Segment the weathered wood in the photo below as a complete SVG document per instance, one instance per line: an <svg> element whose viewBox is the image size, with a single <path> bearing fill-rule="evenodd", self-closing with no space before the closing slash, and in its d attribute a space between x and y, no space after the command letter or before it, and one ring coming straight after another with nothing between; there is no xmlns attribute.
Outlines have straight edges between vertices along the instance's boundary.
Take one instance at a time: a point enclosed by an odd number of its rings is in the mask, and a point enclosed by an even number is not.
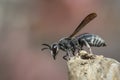
<svg viewBox="0 0 120 80"><path fill-rule="evenodd" d="M105 56L99 55L90 54L85 51L81 51L81 52L76 55L77 56L71 57L71 59L67 62L68 68L68 72L69 70L68 76L69 74L69 80L120 80L120 63L113 59L104 57Z"/></svg>

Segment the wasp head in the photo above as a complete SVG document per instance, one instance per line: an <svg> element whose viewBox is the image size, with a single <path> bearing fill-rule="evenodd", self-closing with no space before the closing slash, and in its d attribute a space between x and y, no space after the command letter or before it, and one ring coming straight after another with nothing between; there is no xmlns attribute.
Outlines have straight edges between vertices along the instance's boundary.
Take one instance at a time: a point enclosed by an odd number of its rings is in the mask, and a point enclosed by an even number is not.
<svg viewBox="0 0 120 80"><path fill-rule="evenodd" d="M42 51L46 49L49 49L51 52L51 56L52 54L54 61L56 58L57 53L58 54L59 47L57 43L53 43L51 46L48 44L41 44L48 47L46 47L41 49Z"/></svg>

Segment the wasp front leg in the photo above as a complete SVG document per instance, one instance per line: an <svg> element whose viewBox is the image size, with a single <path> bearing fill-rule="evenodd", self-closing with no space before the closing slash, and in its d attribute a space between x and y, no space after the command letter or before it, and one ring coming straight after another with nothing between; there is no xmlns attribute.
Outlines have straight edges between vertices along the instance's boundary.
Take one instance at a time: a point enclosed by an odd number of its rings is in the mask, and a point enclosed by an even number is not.
<svg viewBox="0 0 120 80"><path fill-rule="evenodd" d="M70 61L70 55L69 51L66 51L66 55L63 56L63 59L68 61L69 59ZM67 58L68 56L68 60Z"/></svg>

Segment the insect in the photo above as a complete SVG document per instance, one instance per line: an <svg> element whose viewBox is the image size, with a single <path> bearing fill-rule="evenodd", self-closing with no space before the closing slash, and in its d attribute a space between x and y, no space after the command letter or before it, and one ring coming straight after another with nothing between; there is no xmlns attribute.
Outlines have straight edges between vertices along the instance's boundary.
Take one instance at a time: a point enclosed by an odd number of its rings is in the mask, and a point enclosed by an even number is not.
<svg viewBox="0 0 120 80"><path fill-rule="evenodd" d="M83 46L87 46L89 50L90 53L92 53L91 47L101 47L106 46L106 44L104 40L100 37L98 35L87 33L82 34L78 36L75 36L82 28L97 16L97 15L96 13L92 13L90 14L83 19L83 20L74 31L70 36L60 39L59 41L52 44L53 45L45 44L41 44L45 46L47 46L41 49L42 51L46 49L49 49L51 52L51 56L52 54L54 61L56 58L57 53L58 55L59 50L65 51L66 53L67 54L63 56L63 59L67 60L67 57L71 58L70 57L71 52L73 56L75 55L75 51L79 51L83 49Z"/></svg>

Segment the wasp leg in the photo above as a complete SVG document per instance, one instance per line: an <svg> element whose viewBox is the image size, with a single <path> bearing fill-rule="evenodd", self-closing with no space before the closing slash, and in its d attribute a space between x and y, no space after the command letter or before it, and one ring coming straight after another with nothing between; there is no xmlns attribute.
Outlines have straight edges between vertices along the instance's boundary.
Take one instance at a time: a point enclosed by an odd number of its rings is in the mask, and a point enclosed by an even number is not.
<svg viewBox="0 0 120 80"><path fill-rule="evenodd" d="M67 58L65 58L69 55L68 54L67 52L66 55L63 56L63 59L67 61Z"/></svg>
<svg viewBox="0 0 120 80"><path fill-rule="evenodd" d="M82 49L83 51L83 48L81 47L77 47L77 51L79 54Z"/></svg>
<svg viewBox="0 0 120 80"><path fill-rule="evenodd" d="M72 50L72 55L75 56L75 52L73 51Z"/></svg>
<svg viewBox="0 0 120 80"><path fill-rule="evenodd" d="M63 59L68 61L69 60L65 57L69 56L68 57L70 61L70 55L68 51L66 51L66 55L63 56Z"/></svg>
<svg viewBox="0 0 120 80"><path fill-rule="evenodd" d="M92 54L92 51L90 46L86 40L84 38L83 40L85 44L88 48L89 49L89 53Z"/></svg>
<svg viewBox="0 0 120 80"><path fill-rule="evenodd" d="M75 56L75 50L72 50L72 55Z"/></svg>

